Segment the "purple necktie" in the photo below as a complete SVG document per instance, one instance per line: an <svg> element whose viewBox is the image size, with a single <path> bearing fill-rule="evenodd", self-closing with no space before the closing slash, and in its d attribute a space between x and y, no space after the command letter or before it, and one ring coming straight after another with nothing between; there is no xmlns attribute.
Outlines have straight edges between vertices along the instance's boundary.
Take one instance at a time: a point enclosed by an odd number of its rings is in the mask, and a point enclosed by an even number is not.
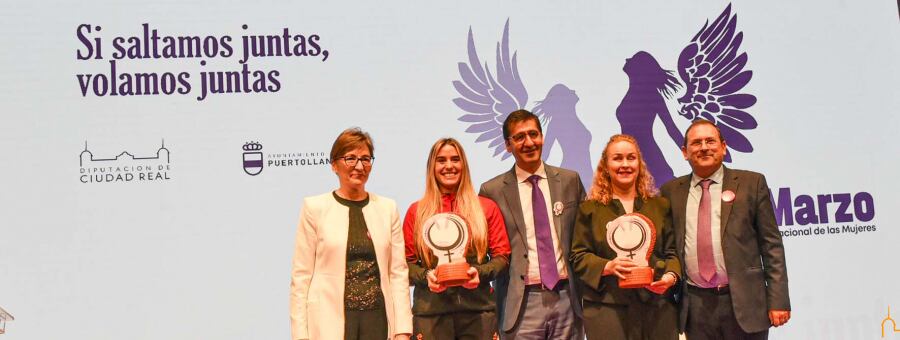
<svg viewBox="0 0 900 340"><path fill-rule="evenodd" d="M549 217L547 213L547 207L541 190L539 186L540 176L536 175L532 175L527 179L532 185L532 204L536 241L541 281L547 289L554 289L559 281L559 273L557 267L557 260L552 239Z"/></svg>
<svg viewBox="0 0 900 340"><path fill-rule="evenodd" d="M704 179L699 182L702 188L702 193L698 210L697 225L697 257L700 275L706 282L712 284L716 272L716 268L713 251L712 240L711 217L711 196L709 192L709 187L712 182L712 179Z"/></svg>

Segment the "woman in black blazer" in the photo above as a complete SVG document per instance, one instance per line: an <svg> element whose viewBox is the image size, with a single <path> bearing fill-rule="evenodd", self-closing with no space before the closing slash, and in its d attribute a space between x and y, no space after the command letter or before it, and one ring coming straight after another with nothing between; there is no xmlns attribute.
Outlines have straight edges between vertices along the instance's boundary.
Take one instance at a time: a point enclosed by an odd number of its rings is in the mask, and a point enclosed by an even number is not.
<svg viewBox="0 0 900 340"><path fill-rule="evenodd" d="M614 135L608 142L598 165L588 199L581 204L574 228L571 255L575 275L582 283L585 331L588 339L621 339L636 340L677 339L677 313L672 288L678 280L681 272L681 265L675 250L675 242L671 224L669 201L659 196L652 178L643 160L635 139L627 135ZM631 216L635 216L649 222L655 230L655 239L649 240L654 247L646 262L654 271L653 282L644 287L629 289L619 287L619 279L623 279L637 266L631 258L618 255L607 241L607 224L616 223Z"/></svg>

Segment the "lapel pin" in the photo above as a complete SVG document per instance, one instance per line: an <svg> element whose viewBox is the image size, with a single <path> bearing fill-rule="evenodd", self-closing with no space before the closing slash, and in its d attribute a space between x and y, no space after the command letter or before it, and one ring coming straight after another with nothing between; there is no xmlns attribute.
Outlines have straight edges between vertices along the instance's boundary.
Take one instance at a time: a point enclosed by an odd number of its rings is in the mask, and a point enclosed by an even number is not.
<svg viewBox="0 0 900 340"><path fill-rule="evenodd" d="M560 202L558 201L553 204L553 210L554 216L560 216L564 208L564 205Z"/></svg>
<svg viewBox="0 0 900 340"><path fill-rule="evenodd" d="M722 200L725 202L732 202L735 198L735 194L733 191L729 190L726 190L722 192Z"/></svg>

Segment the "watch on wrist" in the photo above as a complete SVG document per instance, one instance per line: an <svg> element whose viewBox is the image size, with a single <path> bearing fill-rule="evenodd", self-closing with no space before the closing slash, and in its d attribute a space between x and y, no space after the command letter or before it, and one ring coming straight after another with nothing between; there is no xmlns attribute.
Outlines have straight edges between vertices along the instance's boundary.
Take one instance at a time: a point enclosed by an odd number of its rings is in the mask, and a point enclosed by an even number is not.
<svg viewBox="0 0 900 340"><path fill-rule="evenodd" d="M673 284L676 283L678 283L678 276L673 272L670 271L663 274L664 275L670 275L672 276L674 280Z"/></svg>

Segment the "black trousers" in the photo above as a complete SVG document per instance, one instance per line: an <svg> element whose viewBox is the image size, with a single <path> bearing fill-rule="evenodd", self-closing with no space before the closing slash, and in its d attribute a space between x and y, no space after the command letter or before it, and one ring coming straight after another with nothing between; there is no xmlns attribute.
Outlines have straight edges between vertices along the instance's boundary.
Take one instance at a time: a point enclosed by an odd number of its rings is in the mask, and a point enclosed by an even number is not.
<svg viewBox="0 0 900 340"><path fill-rule="evenodd" d="M658 299L645 303L637 300L626 305L618 304L610 304L587 301L583 302L585 332L588 340L675 340L679 337L677 328L678 316L677 310L674 304L668 300Z"/></svg>
<svg viewBox="0 0 900 340"><path fill-rule="evenodd" d="M428 316L414 316L413 321L413 340L490 340L499 339L496 314L492 311L486 312L459 312Z"/></svg>
<svg viewBox="0 0 900 340"><path fill-rule="evenodd" d="M765 340L768 336L768 330L755 333L746 333L739 325L734 314L731 296L728 292L718 293L707 290L700 290L689 287L686 291L685 297L688 301L688 318L685 332L688 340Z"/></svg>
<svg viewBox="0 0 900 340"><path fill-rule="evenodd" d="M375 310L364 310L360 311L354 310L345 310L345 340L384 340L388 338L388 326L385 309L383 307Z"/></svg>

